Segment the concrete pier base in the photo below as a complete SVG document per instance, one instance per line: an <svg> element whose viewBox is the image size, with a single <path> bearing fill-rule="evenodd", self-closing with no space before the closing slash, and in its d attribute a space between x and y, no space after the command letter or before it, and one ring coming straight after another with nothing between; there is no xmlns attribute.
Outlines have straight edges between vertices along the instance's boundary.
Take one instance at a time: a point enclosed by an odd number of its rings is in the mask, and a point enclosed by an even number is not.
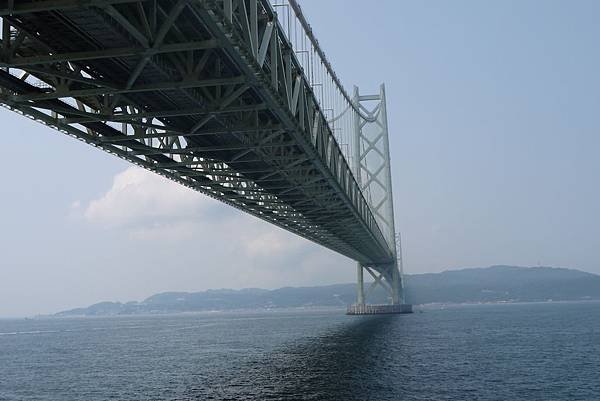
<svg viewBox="0 0 600 401"><path fill-rule="evenodd" d="M377 305L363 304L355 304L348 306L346 315L363 315L386 314L406 314L413 313L412 306L411 304L398 304L394 305L386 304Z"/></svg>

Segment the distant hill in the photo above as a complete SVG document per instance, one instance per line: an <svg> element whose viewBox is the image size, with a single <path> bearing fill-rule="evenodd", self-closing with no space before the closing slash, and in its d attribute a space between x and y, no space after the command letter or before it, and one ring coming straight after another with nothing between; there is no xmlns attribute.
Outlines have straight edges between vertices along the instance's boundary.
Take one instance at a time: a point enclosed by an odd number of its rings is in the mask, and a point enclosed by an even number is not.
<svg viewBox="0 0 600 401"><path fill-rule="evenodd" d="M475 268L447 271L440 273L405 275L407 302L415 304L444 303L514 302L600 299L600 276L572 269L544 267L535 267L494 266L485 268ZM256 309L300 307L324 307L343 306L353 303L356 298L356 284L338 284L334 285L311 287L288 287L272 290L258 289L254 288L237 290L224 289L190 293L186 292L167 292L154 295L140 302L103 302L84 308L79 308L58 313L56 316L90 316L136 314L172 313L215 310ZM374 292L368 302L373 303L386 303L386 297L382 289Z"/></svg>
<svg viewBox="0 0 600 401"><path fill-rule="evenodd" d="M493 266L486 268L475 268L441 272L443 273L410 275L406 277L407 296L414 304L433 303L496 302L503 301L523 302L532 301L600 299L600 276L593 274L572 269L544 267L534 267L528 268L509 266Z"/></svg>

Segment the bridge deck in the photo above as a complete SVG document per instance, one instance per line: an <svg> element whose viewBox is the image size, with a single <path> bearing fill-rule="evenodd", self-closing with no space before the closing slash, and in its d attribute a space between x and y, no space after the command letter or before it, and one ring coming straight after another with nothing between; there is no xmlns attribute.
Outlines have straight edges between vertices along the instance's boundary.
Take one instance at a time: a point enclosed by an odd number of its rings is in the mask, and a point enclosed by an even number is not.
<svg viewBox="0 0 600 401"><path fill-rule="evenodd" d="M16 2L0 2L3 27L0 80L1 101L4 105L87 142L366 264L391 262L393 257L319 106L269 3L261 0L227 1L182 0L136 1L131 0L40 1L25 0Z"/></svg>

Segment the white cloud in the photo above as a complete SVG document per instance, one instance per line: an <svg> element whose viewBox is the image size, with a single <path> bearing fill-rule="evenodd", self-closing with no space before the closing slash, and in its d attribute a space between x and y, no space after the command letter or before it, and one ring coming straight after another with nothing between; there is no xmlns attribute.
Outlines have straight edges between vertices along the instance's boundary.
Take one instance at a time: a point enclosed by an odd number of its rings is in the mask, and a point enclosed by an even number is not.
<svg viewBox="0 0 600 401"><path fill-rule="evenodd" d="M274 227L269 229L265 229L262 223L258 224L254 223L251 231L251 235L245 235L243 244L246 254L252 257L262 257L284 252L290 252L295 251L302 247L303 241L292 234L283 231Z"/></svg>
<svg viewBox="0 0 600 401"><path fill-rule="evenodd" d="M101 196L77 208L88 223L111 232L117 241L123 236L130 248L122 258L128 262L128 270L142 272L144 276L156 269L155 275L162 277L160 283L150 285L165 290L189 290L222 287L247 287L251 286L270 287L313 284L323 282L348 281L347 275L339 272L351 272L353 263L297 236L148 171L135 167L130 167L115 176L111 187ZM151 259L143 261L145 256L135 251L140 247L151 250Z"/></svg>
<svg viewBox="0 0 600 401"><path fill-rule="evenodd" d="M158 240L163 241L177 241L194 238L194 237L198 230L198 224L190 221L177 220L172 222L164 222L130 227L128 232L129 238L139 241L154 241Z"/></svg>
<svg viewBox="0 0 600 401"><path fill-rule="evenodd" d="M247 257L261 257L294 250L300 248L306 241L210 198L146 170L136 167L130 167L114 176L112 185L104 195L89 202L82 213L88 222L110 229L125 229L133 240L174 240L193 237L200 238L209 233L213 236L223 235L229 241L235 241Z"/></svg>
<svg viewBox="0 0 600 401"><path fill-rule="evenodd" d="M107 227L131 227L138 230L142 227L154 228L176 220L186 220L198 218L217 205L216 201L211 199L158 175L137 167L130 167L115 176L111 188L101 197L90 202L85 209L84 216L90 222Z"/></svg>

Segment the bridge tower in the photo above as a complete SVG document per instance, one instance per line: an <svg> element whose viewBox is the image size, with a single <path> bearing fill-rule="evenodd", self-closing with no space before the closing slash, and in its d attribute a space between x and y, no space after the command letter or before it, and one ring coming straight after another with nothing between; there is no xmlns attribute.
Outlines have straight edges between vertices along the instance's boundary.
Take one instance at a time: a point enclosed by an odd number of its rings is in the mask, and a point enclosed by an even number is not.
<svg viewBox="0 0 600 401"><path fill-rule="evenodd" d="M402 260L400 238L395 229L388 128L385 87L382 83L378 94L370 95L361 95L358 87L354 87L353 101L355 109L354 118L353 169L361 190L364 194L392 254L392 263L370 265L357 262L357 303L348 310L350 314L391 313L411 313L412 307L405 304L402 271ZM387 305L366 305L366 299L376 286L384 288L388 294L391 306ZM364 287L364 274L365 270L374 280L366 291Z"/></svg>

